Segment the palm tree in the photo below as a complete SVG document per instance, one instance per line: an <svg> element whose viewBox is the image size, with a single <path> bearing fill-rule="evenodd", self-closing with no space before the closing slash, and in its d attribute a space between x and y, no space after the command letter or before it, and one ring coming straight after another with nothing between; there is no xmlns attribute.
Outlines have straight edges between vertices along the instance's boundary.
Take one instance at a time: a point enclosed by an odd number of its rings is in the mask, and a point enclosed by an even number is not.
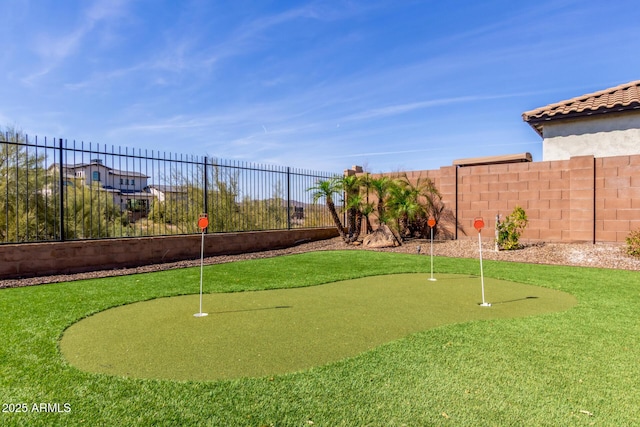
<svg viewBox="0 0 640 427"><path fill-rule="evenodd" d="M405 185L412 189L417 195L417 201L422 205L422 210L412 222L409 227L413 233L424 236L429 233L427 222L428 218L432 217L436 220L436 224L440 224L440 219L444 206L441 201L441 196L434 183L430 178L423 178L419 176L415 184L411 183L406 174L401 179Z"/></svg>
<svg viewBox="0 0 640 427"><path fill-rule="evenodd" d="M396 180L393 185L389 187L389 194L387 204L390 216L396 220L398 230L402 236L406 236L410 234L410 222L424 212L424 208L419 202L419 191L411 185L401 180Z"/></svg>
<svg viewBox="0 0 640 427"><path fill-rule="evenodd" d="M347 211L347 227L349 235L349 241L352 242L356 240L359 236L360 224L358 224L358 216L361 220L361 215L359 215L362 199L360 196L361 178L354 175L343 176L340 183L345 196L345 203Z"/></svg>
<svg viewBox="0 0 640 427"><path fill-rule="evenodd" d="M349 240L345 233L344 228L337 213L334 201L333 196L339 193L342 188L341 184L341 180L334 178L330 179L318 181L315 186L309 188L307 191L313 191L313 199L315 204L319 199L324 198L328 209L340 236L346 243Z"/></svg>
<svg viewBox="0 0 640 427"><path fill-rule="evenodd" d="M370 220L370 215L375 211L375 207L374 203L369 202L369 198L372 188L372 183L373 179L367 171L364 175L360 176L360 185L361 183L360 193L362 196L362 201L360 204L359 208L363 217L365 221L365 229L364 233L367 234L373 232L373 229Z"/></svg>
<svg viewBox="0 0 640 427"><path fill-rule="evenodd" d="M389 194L389 190L393 183L391 179L386 176L381 177L368 180L368 190L371 189L377 198L376 210L380 224L387 223L388 215L385 208L385 204Z"/></svg>
<svg viewBox="0 0 640 427"><path fill-rule="evenodd" d="M362 230L362 220L366 218L367 233L371 227L368 216L373 209L371 204L366 204L363 194L355 194L350 197L347 206L348 211L353 218L352 222L353 230L349 237L349 242L354 242L358 240Z"/></svg>
<svg viewBox="0 0 640 427"><path fill-rule="evenodd" d="M370 216L375 210L374 204L372 203L364 203L361 207L361 212L364 217L365 221L365 234L367 234L373 232L373 228L370 221Z"/></svg>
<svg viewBox="0 0 640 427"><path fill-rule="evenodd" d="M420 196L424 200L426 212L431 215L436 215L435 209L441 199L441 196L433 181L429 178L418 177L415 187L419 192Z"/></svg>

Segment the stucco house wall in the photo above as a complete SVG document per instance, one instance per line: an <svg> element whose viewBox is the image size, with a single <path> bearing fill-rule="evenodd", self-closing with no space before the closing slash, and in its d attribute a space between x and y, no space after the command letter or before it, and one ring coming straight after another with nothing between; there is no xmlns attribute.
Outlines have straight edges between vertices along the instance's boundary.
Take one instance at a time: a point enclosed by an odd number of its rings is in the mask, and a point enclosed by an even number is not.
<svg viewBox="0 0 640 427"><path fill-rule="evenodd" d="M565 160L580 156L592 156L599 158L635 155L640 154L640 80L639 80L558 102L522 113L522 118L543 138L543 161Z"/></svg>
<svg viewBox="0 0 640 427"><path fill-rule="evenodd" d="M565 160L575 156L593 155L598 158L615 156L634 155L640 153L640 111L627 111L623 113L613 113L588 117L551 121L544 126L543 133L543 160L547 161L558 160Z"/></svg>

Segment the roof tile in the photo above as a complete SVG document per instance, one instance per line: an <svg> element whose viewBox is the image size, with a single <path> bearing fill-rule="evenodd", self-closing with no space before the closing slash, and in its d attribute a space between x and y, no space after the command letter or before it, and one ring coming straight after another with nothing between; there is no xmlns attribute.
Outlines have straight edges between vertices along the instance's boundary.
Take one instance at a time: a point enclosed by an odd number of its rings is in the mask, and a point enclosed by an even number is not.
<svg viewBox="0 0 640 427"><path fill-rule="evenodd" d="M597 111L605 112L613 109L620 110L640 108L640 80L636 80L631 82L607 89L584 95L559 102L522 113L523 121L529 122L541 120L549 120L555 118L560 118L567 115L573 115L590 114Z"/></svg>

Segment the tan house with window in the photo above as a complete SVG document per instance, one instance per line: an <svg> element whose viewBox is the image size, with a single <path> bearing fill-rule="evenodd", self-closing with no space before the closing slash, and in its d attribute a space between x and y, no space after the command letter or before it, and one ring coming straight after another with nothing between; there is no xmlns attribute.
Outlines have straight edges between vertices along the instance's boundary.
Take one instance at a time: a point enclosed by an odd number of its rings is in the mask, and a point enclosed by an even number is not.
<svg viewBox="0 0 640 427"><path fill-rule="evenodd" d="M558 160L566 160L574 156L592 155L596 157L607 157L640 154L640 79L629 83L551 104L523 113L522 117L543 139L543 161Z"/></svg>
<svg viewBox="0 0 640 427"><path fill-rule="evenodd" d="M143 174L137 172L123 171L117 170L104 165L100 159L95 159L88 163L83 163L68 165L63 167L63 172L66 177L67 181L74 180L88 186L93 185L97 185L104 191L111 192L115 204L124 210L137 211L141 211L146 212L150 206L150 201L155 196L149 192L147 183L149 177Z"/></svg>

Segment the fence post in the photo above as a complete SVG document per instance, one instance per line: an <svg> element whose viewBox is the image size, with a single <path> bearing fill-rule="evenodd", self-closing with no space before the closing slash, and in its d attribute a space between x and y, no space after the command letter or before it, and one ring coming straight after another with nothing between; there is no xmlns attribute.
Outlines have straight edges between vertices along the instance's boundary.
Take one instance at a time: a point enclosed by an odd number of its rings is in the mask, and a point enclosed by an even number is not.
<svg viewBox="0 0 640 427"><path fill-rule="evenodd" d="M287 167L287 229L290 230L291 228L291 182L290 167Z"/></svg>
<svg viewBox="0 0 640 427"><path fill-rule="evenodd" d="M60 226L59 233L60 233L59 240L64 242L65 238L65 234L64 211L64 199L65 195L64 188L63 165L63 161L64 157L63 152L63 140L61 137L59 140L59 195L60 213L59 222Z"/></svg>

